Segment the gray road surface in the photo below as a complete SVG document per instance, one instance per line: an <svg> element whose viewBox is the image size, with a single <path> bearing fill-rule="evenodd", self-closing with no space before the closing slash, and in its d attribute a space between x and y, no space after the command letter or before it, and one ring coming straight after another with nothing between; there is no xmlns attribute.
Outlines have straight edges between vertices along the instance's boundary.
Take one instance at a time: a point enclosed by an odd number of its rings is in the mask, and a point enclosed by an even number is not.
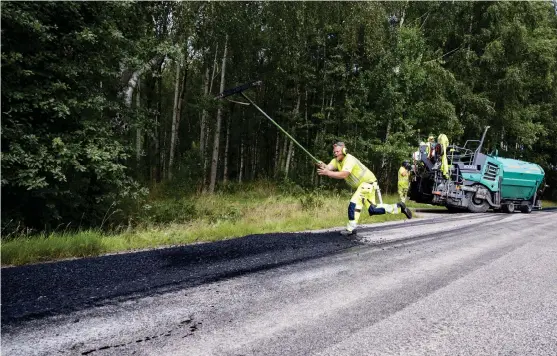
<svg viewBox="0 0 557 356"><path fill-rule="evenodd" d="M252 236L227 242L91 259L2 270L2 355L391 355L557 355L557 210L528 214L422 214L423 219L373 225L360 230L358 238L352 241L339 238L337 232L323 231L308 233Z"/></svg>

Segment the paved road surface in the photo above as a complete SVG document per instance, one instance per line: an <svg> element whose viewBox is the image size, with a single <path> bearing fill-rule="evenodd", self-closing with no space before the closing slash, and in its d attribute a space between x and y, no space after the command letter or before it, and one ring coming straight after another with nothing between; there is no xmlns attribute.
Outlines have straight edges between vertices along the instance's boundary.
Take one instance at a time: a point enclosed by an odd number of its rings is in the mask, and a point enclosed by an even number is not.
<svg viewBox="0 0 557 356"><path fill-rule="evenodd" d="M350 242L333 231L292 234L258 235L222 242L15 268L2 268L2 355L390 355L557 355L557 211L543 211L530 214L425 214L423 219L373 225L360 230L359 237Z"/></svg>

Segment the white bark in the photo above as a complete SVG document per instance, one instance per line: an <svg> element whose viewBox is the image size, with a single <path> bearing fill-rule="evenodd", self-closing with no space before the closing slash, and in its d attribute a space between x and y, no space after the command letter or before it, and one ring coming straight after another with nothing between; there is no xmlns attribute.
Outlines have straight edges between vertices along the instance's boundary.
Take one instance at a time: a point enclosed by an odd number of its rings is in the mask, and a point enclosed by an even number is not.
<svg viewBox="0 0 557 356"><path fill-rule="evenodd" d="M289 148L286 161L285 168L285 177L289 177L288 176L291 160L293 155L294 149L292 140L290 140ZM301 102L301 94L298 87L296 88L297 96L297 101L296 105L293 110L293 117L295 118L298 116Z"/></svg>
<svg viewBox="0 0 557 356"><path fill-rule="evenodd" d="M399 26L402 28L405 18L406 10L406 8L403 8L401 14L401 16Z"/></svg>
<svg viewBox="0 0 557 356"><path fill-rule="evenodd" d="M258 136L256 136L255 141L253 146L252 155L252 179L255 179L257 175L257 171L258 153L258 149L257 151L258 143Z"/></svg>
<svg viewBox="0 0 557 356"><path fill-rule="evenodd" d="M383 179L381 180L386 181L388 177L388 173L386 168L387 166L387 154L384 152L382 155L381 170L380 174L382 175ZM385 145L387 144L389 136L390 136L391 124L391 119L389 118L386 131L385 140Z"/></svg>
<svg viewBox="0 0 557 356"><path fill-rule="evenodd" d="M214 193L216 182L218 164L219 150L220 132L221 128L222 112L220 106L217 111L217 115L216 122L213 145L213 151L211 165L210 183L209 188L209 193ZM223 92L225 87L225 74L226 62L228 43L228 33L225 38L225 42L224 51L222 59L221 81L220 84L220 92Z"/></svg>
<svg viewBox="0 0 557 356"><path fill-rule="evenodd" d="M132 100L134 91L138 84L140 76L145 72L154 66L165 57L157 57L152 59L144 65L132 73L123 92L124 98L125 103L127 107L131 107Z"/></svg>
<svg viewBox="0 0 557 356"><path fill-rule="evenodd" d="M285 169L285 177L288 177L290 164L293 153L293 142L291 139L289 142L289 147L287 156L286 160Z"/></svg>
<svg viewBox="0 0 557 356"><path fill-rule="evenodd" d="M284 141L283 142L283 146L282 151L280 157L280 165L281 169L282 169L287 156L288 150L288 143L290 140L285 137Z"/></svg>
<svg viewBox="0 0 557 356"><path fill-rule="evenodd" d="M229 148L230 128L230 117L227 122L226 139L224 155L224 167L223 178L223 182L225 185L228 181L228 158Z"/></svg>
<svg viewBox="0 0 557 356"><path fill-rule="evenodd" d="M136 161L139 166L139 164L141 159L142 141L142 132L140 127L138 126L136 130ZM140 83L139 78L137 82L136 104L136 112L139 112L140 108Z"/></svg>
<svg viewBox="0 0 557 356"><path fill-rule="evenodd" d="M331 94L330 101L329 99L329 104L327 110L327 120L329 120L331 112L331 109L333 104L333 100L334 94Z"/></svg>
<svg viewBox="0 0 557 356"><path fill-rule="evenodd" d="M240 164L238 182L241 183L242 181L244 165L244 142L242 138L240 145Z"/></svg>
<svg viewBox="0 0 557 356"><path fill-rule="evenodd" d="M207 109L204 108L202 114L201 122L200 143L200 148L203 170L203 191L207 193L206 180L207 176L206 175L208 163L208 160L206 156L209 137L209 132L210 130L207 124ZM212 74L209 72L209 68L206 69L205 78L205 85L204 89L205 97L212 93L212 87L214 79L214 74L216 70L217 65L218 41L215 48L215 55L213 63Z"/></svg>
<svg viewBox="0 0 557 356"><path fill-rule="evenodd" d="M215 73L217 69L217 65L218 45L218 41L215 48L215 54L211 76L209 91L209 93L212 93L212 88L215 76ZM225 45L226 47L226 44ZM221 91L222 93L222 90Z"/></svg>
<svg viewBox="0 0 557 356"><path fill-rule="evenodd" d="M181 60L176 62L176 72L175 85L174 102L172 124L171 133L170 148L168 168L168 177L171 181L172 177L172 169L174 161L174 156L176 140L178 128L179 114L179 106L180 88L181 80L180 73L182 62Z"/></svg>
<svg viewBox="0 0 557 356"><path fill-rule="evenodd" d="M274 159L275 165L275 175L277 174L279 166L280 160L280 138L279 133L281 133L277 130L276 144L275 147L275 161Z"/></svg>
<svg viewBox="0 0 557 356"><path fill-rule="evenodd" d="M201 158L204 162L205 160L206 132L207 110L204 108L201 115L200 132L200 148ZM204 84L204 88L203 90L205 98L209 95L209 70L208 66L205 73Z"/></svg>

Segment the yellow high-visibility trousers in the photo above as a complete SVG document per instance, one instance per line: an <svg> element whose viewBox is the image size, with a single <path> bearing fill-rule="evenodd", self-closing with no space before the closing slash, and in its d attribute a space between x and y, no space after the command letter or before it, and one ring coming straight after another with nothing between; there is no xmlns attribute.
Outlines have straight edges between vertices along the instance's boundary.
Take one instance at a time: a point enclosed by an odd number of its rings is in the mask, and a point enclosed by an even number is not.
<svg viewBox="0 0 557 356"><path fill-rule="evenodd" d="M401 202L405 203L406 201L407 196L409 188L407 187L409 186L398 186L398 191L399 197Z"/></svg>
<svg viewBox="0 0 557 356"><path fill-rule="evenodd" d="M397 204L380 204L376 205L375 194L378 187L377 182L371 183L365 182L360 184L350 200L348 211L348 219L347 230L352 231L356 228L359 220L362 208L365 207L371 215L379 215L388 213L392 214L396 214L400 213L400 209Z"/></svg>

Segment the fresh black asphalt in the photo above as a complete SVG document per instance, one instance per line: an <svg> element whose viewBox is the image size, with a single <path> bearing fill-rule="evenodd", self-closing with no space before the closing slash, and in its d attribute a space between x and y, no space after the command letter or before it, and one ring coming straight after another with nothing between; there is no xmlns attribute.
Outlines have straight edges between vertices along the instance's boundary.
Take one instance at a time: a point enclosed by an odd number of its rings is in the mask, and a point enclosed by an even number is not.
<svg viewBox="0 0 557 356"><path fill-rule="evenodd" d="M1 310L2 325L14 324L20 321L44 317L133 298L138 295L145 296L172 291L291 263L323 256L341 251L359 244L339 236L338 232L325 232L323 233L287 233L256 235L216 242L89 258L5 268L2 269L1 290L2 301Z"/></svg>

